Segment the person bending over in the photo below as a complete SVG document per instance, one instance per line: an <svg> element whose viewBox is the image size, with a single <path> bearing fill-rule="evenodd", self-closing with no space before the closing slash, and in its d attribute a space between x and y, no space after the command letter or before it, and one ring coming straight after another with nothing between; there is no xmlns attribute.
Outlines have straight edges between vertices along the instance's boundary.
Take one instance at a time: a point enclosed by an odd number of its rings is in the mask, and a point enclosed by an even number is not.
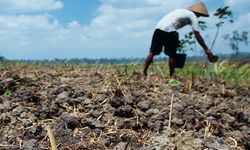
<svg viewBox="0 0 250 150"><path fill-rule="evenodd" d="M172 79L175 71L175 67L176 59L175 60L176 53L179 43L179 35L177 31L179 29L187 25L191 25L194 32L195 37L203 49L207 56L209 61L211 62L215 62L219 59L218 58L217 56L213 55L212 51L208 48L199 32L198 19L198 17L208 17L209 15L207 9L204 4L205 3L197 3L185 9L178 9L174 10L166 15L161 19L157 25L153 35L151 44L150 51L146 59L144 66L143 74L147 77L147 72L148 68L152 61L154 56L160 54L164 46L164 53L169 56L169 75L170 79Z"/></svg>

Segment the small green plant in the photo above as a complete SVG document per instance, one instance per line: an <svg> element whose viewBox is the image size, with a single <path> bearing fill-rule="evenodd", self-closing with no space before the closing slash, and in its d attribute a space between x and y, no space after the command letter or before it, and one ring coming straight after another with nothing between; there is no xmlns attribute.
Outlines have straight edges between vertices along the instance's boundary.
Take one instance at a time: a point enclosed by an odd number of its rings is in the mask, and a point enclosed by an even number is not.
<svg viewBox="0 0 250 150"><path fill-rule="evenodd" d="M171 86L176 86L180 85L180 81L179 81L175 79L171 79L168 81L168 85Z"/></svg>
<svg viewBox="0 0 250 150"><path fill-rule="evenodd" d="M4 95L5 96L9 96L11 93L12 92L8 89L5 89L4 92L3 96Z"/></svg>

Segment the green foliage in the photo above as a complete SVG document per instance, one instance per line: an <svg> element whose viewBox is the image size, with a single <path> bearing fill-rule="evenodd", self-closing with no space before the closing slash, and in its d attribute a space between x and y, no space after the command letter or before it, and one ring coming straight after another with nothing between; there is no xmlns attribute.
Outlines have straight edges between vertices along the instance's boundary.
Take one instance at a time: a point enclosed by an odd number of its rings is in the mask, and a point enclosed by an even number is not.
<svg viewBox="0 0 250 150"><path fill-rule="evenodd" d="M240 64L236 65L238 64L229 65L225 63L224 65L225 67L221 72L219 75L220 75L222 79L223 78L230 82L237 84L248 84L249 86L250 82L250 71L249 64Z"/></svg>
<svg viewBox="0 0 250 150"><path fill-rule="evenodd" d="M6 60L5 57L0 54L0 61L5 61Z"/></svg>
<svg viewBox="0 0 250 150"><path fill-rule="evenodd" d="M207 70L202 75L202 77L208 78L212 79L216 81L225 81L236 84L244 84L249 85L250 83L250 65L247 63L239 63L232 64L225 60L225 61L220 62L216 63Z"/></svg>
<svg viewBox="0 0 250 150"><path fill-rule="evenodd" d="M11 93L12 92L8 89L5 89L4 92L3 96L4 95L5 96L9 96Z"/></svg>
<svg viewBox="0 0 250 150"><path fill-rule="evenodd" d="M236 63L232 64L227 61L221 61L223 62L214 63L216 64L212 66L208 69L204 69L204 64L201 63L203 62L188 62L184 68L183 69L179 69L175 72L177 76L186 79L184 78L189 78L193 77L198 78L204 78L211 79L215 81L224 81L235 84L239 84L250 85L250 64L248 63ZM158 65L163 71L165 76L168 76L168 69L167 65L162 65L162 63L158 63L153 65ZM160 70L155 69L151 69L150 72L154 74L161 74Z"/></svg>
<svg viewBox="0 0 250 150"><path fill-rule="evenodd" d="M171 79L168 81L168 85L172 86L176 86L180 85L180 81L179 81L175 79Z"/></svg>
<svg viewBox="0 0 250 150"><path fill-rule="evenodd" d="M243 31L240 33L237 31L233 31L233 33L224 35L224 39L227 40L228 40L228 44L233 51L236 53L234 54L238 56L239 52L239 45L240 43L244 43L246 46L248 43L248 33L247 31Z"/></svg>
<svg viewBox="0 0 250 150"><path fill-rule="evenodd" d="M215 36L212 43L211 49L213 48L218 37L221 26L222 27L226 20L227 20L232 23L233 23L233 13L229 8L229 6L225 6L225 7L218 8L214 14L218 19L218 21L215 25L217 29L215 35ZM181 39L180 41L180 45L178 51L184 53L188 50L196 50L195 41L195 39L193 31L190 32L186 34L185 35L184 39ZM202 21L199 21L199 26L201 30L205 30L207 29L207 25L206 22Z"/></svg>
<svg viewBox="0 0 250 150"><path fill-rule="evenodd" d="M200 78L211 79L215 81L225 81L234 84L239 84L250 85L250 64L248 63L242 63L238 62L233 64L225 60L226 61L218 62L208 68L210 69L204 69L204 64L201 62L197 61L187 62L184 68L182 69L176 69L176 75L181 78L185 79L186 78L193 78L191 77ZM133 75L133 73L140 73L142 72L143 64L137 63L135 64L111 65L109 65L109 69L118 69L120 74L121 73L127 75ZM149 75L158 75L163 77L161 78L166 78L169 74L168 65L166 61L162 61L160 62L156 62L152 65L150 66L148 71ZM104 71L105 69L106 65L105 67L104 65Z"/></svg>
<svg viewBox="0 0 250 150"><path fill-rule="evenodd" d="M191 31L189 32L184 35L184 39L181 39L179 44L178 51L178 52L183 53L184 53L189 50L193 51L196 50L195 42L195 38L194 33L195 32ZM205 30L207 27L206 22L202 21L199 21L199 26L201 30Z"/></svg>
<svg viewBox="0 0 250 150"><path fill-rule="evenodd" d="M177 73L179 72L180 75L186 77L193 77L191 76L200 77L204 77L205 73L205 71L203 67L202 63L196 62L192 62L194 63L188 63L185 67L184 69L180 70L179 69Z"/></svg>
<svg viewBox="0 0 250 150"><path fill-rule="evenodd" d="M199 21L199 28L203 31L207 29L207 25L205 21Z"/></svg>
<svg viewBox="0 0 250 150"><path fill-rule="evenodd" d="M187 33L186 35L185 33L184 39L181 39L179 44L178 51L178 52L185 53L188 49L189 48L190 50L194 50L194 49L191 45L195 44L194 32L190 31L192 32Z"/></svg>
<svg viewBox="0 0 250 150"><path fill-rule="evenodd" d="M204 68L204 63L201 61L188 61L183 69L176 69L176 75L183 79L195 77L193 78L199 78L212 79L216 81L224 81L235 84L239 84L250 85L250 64L246 63L237 61L231 61L235 63L231 63L226 61L216 63L212 65L207 69ZM84 71L90 71L92 70L98 72L113 72L118 74L122 74L128 76L132 76L135 74L142 74L143 67L143 63L138 62L127 64L71 64L67 62L59 64L55 64L39 63L28 64L20 62L9 62L3 64L4 69L12 70L16 70L16 68L29 68L32 70L40 69L45 70L48 68L59 70L62 68L74 69ZM160 76L165 79L169 74L169 70L167 61L157 61L159 62L154 62L154 64L150 66L148 71L149 75L155 75ZM13 92L8 89L4 89L3 94L7 96Z"/></svg>
<svg viewBox="0 0 250 150"><path fill-rule="evenodd" d="M225 7L218 8L214 14L214 16L218 17L219 18L219 22L217 23L216 24L217 27L220 27L224 24L225 20L229 20L229 22L233 23L233 13L230 9L229 11L229 6L225 6Z"/></svg>
<svg viewBox="0 0 250 150"><path fill-rule="evenodd" d="M225 22L227 20L231 23L233 23L233 13L230 9L229 11L229 6L225 6L225 7L218 8L214 14L214 16L218 17L219 20L216 24L217 29L214 39L212 43L211 49L213 49L214 46L219 34L219 32L222 26Z"/></svg>

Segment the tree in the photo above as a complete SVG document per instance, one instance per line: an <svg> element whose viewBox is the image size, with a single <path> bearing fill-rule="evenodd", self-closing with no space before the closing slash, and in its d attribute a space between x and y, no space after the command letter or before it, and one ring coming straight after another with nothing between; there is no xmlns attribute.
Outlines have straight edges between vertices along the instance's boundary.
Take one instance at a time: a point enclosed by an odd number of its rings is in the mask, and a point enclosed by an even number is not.
<svg viewBox="0 0 250 150"><path fill-rule="evenodd" d="M0 61L2 61L6 60L5 57L0 54Z"/></svg>
<svg viewBox="0 0 250 150"><path fill-rule="evenodd" d="M222 26L225 22L227 20L231 23L233 23L233 13L230 9L229 11L229 6L224 6L226 7L218 8L214 14L214 16L218 17L219 21L216 24L217 29L216 32L214 39L212 43L211 49L213 49L214 46L218 36L220 30Z"/></svg>
<svg viewBox="0 0 250 150"><path fill-rule="evenodd" d="M194 51L196 49L195 44L195 38L194 33L195 32L191 31L189 32L184 35L184 39L181 39L179 45L178 51L182 53L186 52L189 48L190 50ZM206 22L202 21L199 21L199 27L201 30L205 30L207 27ZM188 49L187 48L188 46Z"/></svg>
<svg viewBox="0 0 250 150"><path fill-rule="evenodd" d="M211 48L212 50L214 46L216 41L219 34L219 32L221 28L227 19L230 23L233 23L233 14L231 10L229 10L229 6L225 6L225 7L218 8L214 14L218 19L218 21L215 25L217 29L216 32L216 33L211 46ZM190 32L186 34L185 35L184 39L181 39L180 41L180 45L178 51L181 52L185 52L187 51L187 47L189 47L190 50L194 50L196 49L195 44L195 40L193 31ZM207 25L206 22L202 21L199 21L199 26L201 30L205 30L207 29Z"/></svg>
<svg viewBox="0 0 250 150"><path fill-rule="evenodd" d="M240 43L244 43L246 46L248 43L248 32L246 31L242 31L240 34L239 32L235 30L236 31L234 31L230 34L228 34L224 35L224 39L227 40L228 40L228 44L233 51L234 51L236 56L240 55L239 54L239 45Z"/></svg>

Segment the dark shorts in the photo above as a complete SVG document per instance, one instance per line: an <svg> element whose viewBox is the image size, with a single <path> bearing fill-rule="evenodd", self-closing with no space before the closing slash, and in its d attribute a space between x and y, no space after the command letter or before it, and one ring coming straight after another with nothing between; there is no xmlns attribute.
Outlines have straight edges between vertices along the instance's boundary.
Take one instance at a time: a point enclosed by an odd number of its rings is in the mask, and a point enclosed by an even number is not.
<svg viewBox="0 0 250 150"><path fill-rule="evenodd" d="M179 36L178 32L174 31L175 32L166 32L159 29L156 29L154 32L151 44L150 51L151 52L156 55L159 55L164 47L164 53L169 56L172 57L174 57L176 53L179 43Z"/></svg>

